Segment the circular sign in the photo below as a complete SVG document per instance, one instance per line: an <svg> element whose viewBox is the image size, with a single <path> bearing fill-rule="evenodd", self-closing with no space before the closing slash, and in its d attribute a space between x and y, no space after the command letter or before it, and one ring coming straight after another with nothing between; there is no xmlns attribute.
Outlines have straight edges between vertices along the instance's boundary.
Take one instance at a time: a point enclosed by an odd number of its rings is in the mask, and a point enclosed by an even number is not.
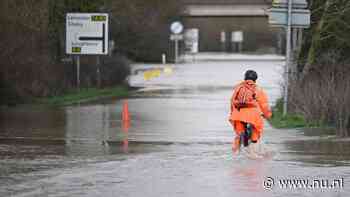
<svg viewBox="0 0 350 197"><path fill-rule="evenodd" d="M183 33L182 32L184 28L181 22L177 21L172 23L170 28L172 33L177 34Z"/></svg>

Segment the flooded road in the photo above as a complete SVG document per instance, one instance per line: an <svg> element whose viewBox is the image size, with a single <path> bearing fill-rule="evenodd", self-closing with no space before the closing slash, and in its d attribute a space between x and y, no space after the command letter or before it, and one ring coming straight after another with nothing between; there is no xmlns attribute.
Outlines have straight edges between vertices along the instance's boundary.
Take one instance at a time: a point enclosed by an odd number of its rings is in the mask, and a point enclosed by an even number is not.
<svg viewBox="0 0 350 197"><path fill-rule="evenodd" d="M121 116L123 100L113 99L92 103L66 107L27 107L2 109L1 114L0 139L0 196L119 196L123 197L148 196L208 196L290 196L350 196L350 190L347 186L350 176L350 141L336 139L331 132L315 130L282 130L274 129L266 123L262 145L274 155L259 161L248 159L244 154L232 156L231 143L234 135L228 122L229 102L233 85L242 79L245 70L254 68L259 74L258 83L267 91L272 105L280 95L279 87L283 62L279 60L266 59L262 61L257 60L206 62L187 63L174 66L166 73L160 65L133 65L133 74L129 80L130 86L145 87L127 99L131 116L131 125L126 127L122 125ZM301 179L313 182L320 180L340 180L342 187L326 188L309 187L305 188L282 188L284 179ZM160 69L162 73L156 77L145 80L144 72L152 68Z"/></svg>

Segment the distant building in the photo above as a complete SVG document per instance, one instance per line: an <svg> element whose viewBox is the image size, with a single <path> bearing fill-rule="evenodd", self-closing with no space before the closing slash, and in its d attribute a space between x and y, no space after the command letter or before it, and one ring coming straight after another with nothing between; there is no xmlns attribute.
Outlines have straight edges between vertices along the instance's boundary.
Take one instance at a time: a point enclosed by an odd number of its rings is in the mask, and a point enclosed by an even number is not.
<svg viewBox="0 0 350 197"><path fill-rule="evenodd" d="M199 29L199 51L204 52L211 51L216 52L220 51L231 52L256 53L281 53L283 46L283 30L269 27L268 22L268 16L267 9L272 6L271 0L183 0L186 8L183 14L183 20L186 29L196 28ZM242 32L243 36L243 40L241 44L231 42L237 34L231 34L236 31Z"/></svg>

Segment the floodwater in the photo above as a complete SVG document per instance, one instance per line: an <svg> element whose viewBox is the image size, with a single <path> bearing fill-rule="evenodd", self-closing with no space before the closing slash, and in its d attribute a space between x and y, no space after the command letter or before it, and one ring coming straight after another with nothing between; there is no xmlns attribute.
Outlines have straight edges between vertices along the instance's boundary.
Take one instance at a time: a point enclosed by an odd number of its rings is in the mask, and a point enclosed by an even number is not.
<svg viewBox="0 0 350 197"><path fill-rule="evenodd" d="M266 123L261 147L265 148L272 155L261 160L248 159L245 154L233 155L231 151L231 142L234 136L230 125L227 120L232 86L241 79L245 70L254 68L259 74L259 84L267 91L272 105L280 95L279 87L283 62L279 60L235 60L237 61L201 62L189 63L177 65L156 77L148 80L144 80L144 72L150 69L165 70L161 65L133 65L133 74L129 80L131 86L144 87L130 98L123 100L113 99L66 107L41 107L25 106L1 110L0 141L0 196L119 196L123 197L166 196L183 197L202 196L206 197L219 196L324 196L350 196L350 190L347 186L350 179L350 141L337 139L332 132L317 129L309 130L282 130L274 129ZM341 180L339 187L329 188L282 188L278 183L283 179L325 180ZM122 104L128 101L131 118L131 125L123 125L121 119ZM267 181L275 181L271 189Z"/></svg>

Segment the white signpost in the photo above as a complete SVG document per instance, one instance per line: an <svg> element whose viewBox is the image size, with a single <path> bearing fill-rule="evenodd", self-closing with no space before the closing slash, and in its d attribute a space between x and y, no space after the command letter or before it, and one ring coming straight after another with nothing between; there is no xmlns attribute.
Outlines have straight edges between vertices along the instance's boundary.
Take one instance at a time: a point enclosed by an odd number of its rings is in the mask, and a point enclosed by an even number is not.
<svg viewBox="0 0 350 197"><path fill-rule="evenodd" d="M181 22L177 21L171 24L170 29L173 34L170 36L170 40L174 41L175 43L175 63L179 62L178 61L178 42L183 39L183 35L180 34L184 31L184 27Z"/></svg>
<svg viewBox="0 0 350 197"><path fill-rule="evenodd" d="M222 30L220 33L220 39L222 53L223 52L227 51L226 50L226 34L225 30Z"/></svg>
<svg viewBox="0 0 350 197"><path fill-rule="evenodd" d="M185 46L188 51L193 54L198 53L199 39L199 29L194 28L192 29L187 29L184 34L185 34Z"/></svg>
<svg viewBox="0 0 350 197"><path fill-rule="evenodd" d="M108 14L102 13L68 13L66 16L66 54L89 55L108 55Z"/></svg>
<svg viewBox="0 0 350 197"><path fill-rule="evenodd" d="M241 52L242 48L242 43L244 39L243 34L243 32L241 31L233 31L231 34L232 49L236 52Z"/></svg>
<svg viewBox="0 0 350 197"><path fill-rule="evenodd" d="M241 31L235 31L233 32L232 33L232 40L230 41L239 43L243 42L243 32Z"/></svg>
<svg viewBox="0 0 350 197"><path fill-rule="evenodd" d="M67 13L66 18L66 53L70 55L77 55L77 86L80 87L80 55L107 55L109 52L108 48L109 42L108 34L109 34L108 24L109 22L109 18L108 14L104 13ZM99 56L97 56L97 66L98 86L100 83Z"/></svg>

